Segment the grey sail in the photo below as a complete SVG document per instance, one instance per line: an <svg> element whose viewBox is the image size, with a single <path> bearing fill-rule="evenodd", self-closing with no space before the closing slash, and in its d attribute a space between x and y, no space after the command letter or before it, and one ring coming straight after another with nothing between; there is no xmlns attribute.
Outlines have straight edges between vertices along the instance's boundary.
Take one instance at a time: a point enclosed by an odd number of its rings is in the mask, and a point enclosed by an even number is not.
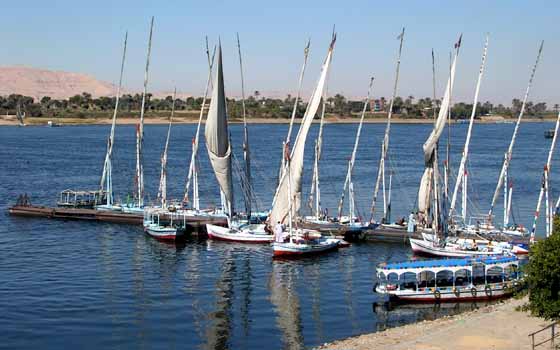
<svg viewBox="0 0 560 350"><path fill-rule="evenodd" d="M222 193L223 193L227 202L228 214L231 215L233 211L233 189L231 155L231 148L229 140L227 109L224 87L221 44L219 44L217 51L217 69L214 81L212 95L205 127L205 134L207 149L211 164Z"/></svg>

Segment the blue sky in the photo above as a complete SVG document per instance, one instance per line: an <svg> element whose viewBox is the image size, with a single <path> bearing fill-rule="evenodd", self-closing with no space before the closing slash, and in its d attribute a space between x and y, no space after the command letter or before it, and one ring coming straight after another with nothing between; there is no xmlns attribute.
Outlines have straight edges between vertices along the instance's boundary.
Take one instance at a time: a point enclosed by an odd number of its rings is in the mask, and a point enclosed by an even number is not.
<svg viewBox="0 0 560 350"><path fill-rule="evenodd" d="M311 51L305 86L308 95L318 75L319 66L326 52L333 24L337 26L338 38L328 91L361 98L366 93L369 76L376 76L374 95L389 97L393 78L398 34L402 27L406 27L399 95L420 97L431 96L431 48L436 51L438 96L443 95L443 86L449 63L448 54L459 33L463 33L463 44L459 62L454 96L456 100L472 101L485 33L490 32L488 63L479 99L509 104L514 97L522 97L540 40L545 40L544 56L537 72L531 100L560 103L557 89L560 73L556 64L560 51L560 30L557 25L560 3L556 1L313 1L144 1L35 1L4 2L0 24L0 65L21 65L91 74L102 80L113 82L117 80L124 31L129 30L129 49L125 72L125 85L132 89L141 89L150 15L156 16L149 90L155 91L170 90L177 84L178 90L194 94L202 94L206 75L206 60L204 52L204 36L215 42L220 35L223 44L226 93L233 96L241 94L234 32L240 32L243 50L247 92L257 90L282 96L295 90L305 41L311 37Z"/></svg>

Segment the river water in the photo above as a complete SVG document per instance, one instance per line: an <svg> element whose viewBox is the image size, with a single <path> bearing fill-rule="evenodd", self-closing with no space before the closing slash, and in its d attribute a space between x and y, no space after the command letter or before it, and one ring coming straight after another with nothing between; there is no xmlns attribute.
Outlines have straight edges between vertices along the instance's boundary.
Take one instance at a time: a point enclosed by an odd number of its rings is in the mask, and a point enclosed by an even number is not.
<svg viewBox="0 0 560 350"><path fill-rule="evenodd" d="M363 243L318 257L294 261L273 261L270 247L203 241L172 245L157 241L145 235L140 227L99 223L10 217L0 215L0 347L53 349L72 347L86 349L104 347L135 348L184 348L217 349L303 348L346 337L461 311L477 305L452 305L441 307L401 307L388 309L378 304L378 298L372 291L377 263L411 258L409 246ZM65 189L95 189L99 181L109 126L70 126L58 128L36 127L0 127L0 209L4 214L20 193L28 193L34 204L53 205L59 192ZM531 223L550 140L543 139L544 130L553 127L548 123L525 123L521 127L510 171L513 183L513 215L516 222L526 225ZM510 124L478 125L474 127L469 165L469 216L487 213L498 174L514 125ZM393 125L390 149L393 218L407 215L415 206L417 189L423 169L422 145L431 130L431 125ZM337 204L354 140L357 124L331 124L325 126L320 178L323 206L333 212ZM281 144L287 130L286 125L250 125L254 184L261 209L269 207L273 196L281 153ZM384 125L370 124L364 126L354 174L357 205L362 216L368 218ZM169 153L168 184L171 197L182 198L195 125L178 125L173 127ZM113 182L117 197L124 198L133 188L135 133L133 126L119 126L116 131ZM145 177L147 197L155 198L159 177L159 164L167 126L148 125L145 129ZM203 207L219 203L219 192L202 144L200 152L200 196ZM455 172L468 125L454 125L451 131L451 163ZM309 193L312 158L312 144L319 128L313 126L308 141L303 196ZM235 152L241 164L241 127L235 124L231 129ZM556 161L552 168L552 193L557 195L558 181ZM501 197L497 206L497 221L501 221L502 201Z"/></svg>

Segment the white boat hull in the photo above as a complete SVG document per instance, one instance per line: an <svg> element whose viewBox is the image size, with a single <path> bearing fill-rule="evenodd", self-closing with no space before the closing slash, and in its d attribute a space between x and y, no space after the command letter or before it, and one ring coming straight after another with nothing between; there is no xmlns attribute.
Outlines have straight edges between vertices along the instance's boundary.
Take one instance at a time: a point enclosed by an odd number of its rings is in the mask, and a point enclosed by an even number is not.
<svg viewBox="0 0 560 350"><path fill-rule="evenodd" d="M310 243L303 243L289 242L283 243L277 242L273 243L273 251L275 257L294 257L318 254L334 250L338 248L342 240L336 239L321 239L314 242L309 240Z"/></svg>
<svg viewBox="0 0 560 350"><path fill-rule="evenodd" d="M234 242L263 244L272 242L274 239L273 235L268 233L264 229L265 224L251 225L246 226L239 229L232 229L214 225L206 224L207 233L210 239Z"/></svg>
<svg viewBox="0 0 560 350"><path fill-rule="evenodd" d="M434 243L429 241L410 238L409 240L413 251L416 254L433 256L442 257L475 257L479 256L483 257L487 256L504 255L504 250L489 251L467 250L459 249L458 246L453 246L441 247L434 245Z"/></svg>
<svg viewBox="0 0 560 350"><path fill-rule="evenodd" d="M177 239L183 235L178 234L178 229L171 227L164 227L156 225L150 225L144 227L145 232L156 239L173 241Z"/></svg>
<svg viewBox="0 0 560 350"><path fill-rule="evenodd" d="M417 303L457 302L491 300L503 298L510 296L519 288L520 284L514 280L509 282L490 284L486 285L451 287L432 287L420 288L417 290L412 289L398 290L387 290L385 286L379 285L375 287L375 292L380 294L387 295L392 299L397 301Z"/></svg>

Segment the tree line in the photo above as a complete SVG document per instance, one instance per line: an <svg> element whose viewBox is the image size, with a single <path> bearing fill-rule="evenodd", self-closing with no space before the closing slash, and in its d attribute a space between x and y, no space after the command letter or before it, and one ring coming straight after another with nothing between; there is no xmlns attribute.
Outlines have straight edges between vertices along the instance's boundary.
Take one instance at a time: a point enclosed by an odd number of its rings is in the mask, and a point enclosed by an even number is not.
<svg viewBox="0 0 560 350"><path fill-rule="evenodd" d="M37 101L32 97L15 94L7 96L0 96L0 114L14 114L19 105L30 117L66 117L77 116L87 117L91 115L102 116L110 116L115 104L115 97L93 97L90 93L84 92L66 99L56 99L46 96ZM296 98L288 94L285 99L264 97L256 90L245 102L247 117L276 118L290 118ZM438 112L440 101L428 97L417 99L412 95L405 98L401 97L396 97L393 103L393 113L403 118L433 118L434 114ZM336 94L327 98L324 104L326 114L344 117L359 115L363 108L363 100L351 100L340 94ZM520 99L513 99L510 107L502 104L495 105L488 101L477 105L476 117L487 115L498 115L506 117L513 117L519 113L522 103ZM152 112L171 111L174 97L156 98L151 94L146 95L146 108L148 117ZM119 104L121 112L132 112L137 111L141 108L142 94L125 94L121 96ZM372 99L367 107L368 116L376 116L383 117L389 108L391 102L383 97ZM175 99L175 105L176 111L199 111L203 101L203 97L189 97L184 99ZM458 102L453 105L451 115L452 119L464 119L469 118L472 110L472 104ZM526 116L541 117L550 112L545 102L534 103L530 101L526 104ZM229 116L233 118L242 118L242 103L240 99L227 99ZM302 116L307 104L300 100L297 116ZM553 111L558 111L559 105L555 103Z"/></svg>

